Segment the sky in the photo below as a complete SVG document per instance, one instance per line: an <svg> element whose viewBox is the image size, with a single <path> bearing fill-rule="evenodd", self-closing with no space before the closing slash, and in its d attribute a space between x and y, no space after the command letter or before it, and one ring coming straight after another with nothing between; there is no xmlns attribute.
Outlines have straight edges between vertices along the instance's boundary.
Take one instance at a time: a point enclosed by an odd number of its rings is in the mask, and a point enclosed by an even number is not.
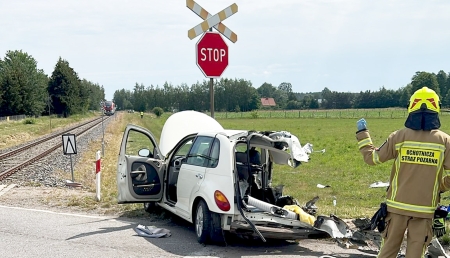
<svg viewBox="0 0 450 258"><path fill-rule="evenodd" d="M291 83L294 92L320 92L326 87L332 91L346 92L375 91L383 87L394 90L406 86L417 71L437 72L441 70L450 73L450 1L446 0L285 0L281 1L265 0L197 0L195 1L213 15L234 3L238 4L238 12L222 22L238 35L236 44L224 38L229 48L229 65L221 77L250 80L256 89L266 82L276 86L284 82ZM37 67L50 76L59 58L66 60L77 73L79 77L104 86L107 101L112 99L115 91L121 89L132 90L136 83L146 86L162 86L166 81L176 87L184 83L190 85L207 80L196 64L196 44L200 36L190 40L187 31L203 21L186 6L186 0L70 0L0 0L0 58L4 58L7 51L21 50L29 54L38 62Z"/></svg>

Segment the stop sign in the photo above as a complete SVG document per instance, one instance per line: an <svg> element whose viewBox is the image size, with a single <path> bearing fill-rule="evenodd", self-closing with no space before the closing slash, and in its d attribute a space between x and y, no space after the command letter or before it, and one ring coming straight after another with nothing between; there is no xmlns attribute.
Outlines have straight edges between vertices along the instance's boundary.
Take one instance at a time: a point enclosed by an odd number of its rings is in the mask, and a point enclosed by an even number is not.
<svg viewBox="0 0 450 258"><path fill-rule="evenodd" d="M199 40L196 45L196 61L198 66L205 76L209 78L213 78L220 77L228 65L228 47L227 45L219 33L209 32L205 32Z"/></svg>

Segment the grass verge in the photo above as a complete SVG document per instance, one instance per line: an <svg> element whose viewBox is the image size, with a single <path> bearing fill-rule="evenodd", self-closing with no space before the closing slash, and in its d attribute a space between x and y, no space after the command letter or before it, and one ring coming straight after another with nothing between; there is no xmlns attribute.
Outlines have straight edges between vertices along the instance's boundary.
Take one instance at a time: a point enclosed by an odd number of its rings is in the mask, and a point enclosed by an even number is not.
<svg viewBox="0 0 450 258"><path fill-rule="evenodd" d="M272 185L284 184L284 194L292 196L303 203L316 196L321 197L317 203L320 214L336 214L343 218L371 217L378 208L380 202L384 200L386 193L386 188L370 188L369 185L377 181L388 182L392 161L376 166L369 166L364 163L361 155L358 150L355 135L357 119L316 119L312 118L290 119L274 119L217 119L225 128L234 129L263 130L286 130L299 137L302 146L308 142L313 144L315 150L325 149L325 153L312 153L310 161L294 169L284 166L275 166ZM149 129L159 139L162 127L169 114L164 114L159 118L146 114L142 120L138 114L118 113L116 119L109 124L105 132L105 156L102 160L102 167L101 178L102 184L101 201L97 202L95 198L95 175L94 170L95 152L101 149L101 139L91 142L89 151L83 154L82 159L75 168L75 177L85 188L87 195L73 195L68 198L65 205L76 206L88 210L97 209L106 213L129 212L142 213L142 204L135 204L117 205L116 169L118 153L126 124L130 123L142 126ZM391 132L403 127L404 119L379 118L381 119L368 119L368 124L374 144L380 146ZM443 131L450 132L450 117L444 116L441 120ZM329 188L318 188L316 184L329 185ZM449 196L446 192L443 197ZM337 205L333 206L334 199Z"/></svg>
<svg viewBox="0 0 450 258"><path fill-rule="evenodd" d="M67 118L58 118L54 115L50 116L45 116L37 118L28 118L17 121L4 121L0 122L0 149L2 149L17 145L21 143L35 139L52 132L82 121L99 115L99 112L89 112L83 115L74 115Z"/></svg>

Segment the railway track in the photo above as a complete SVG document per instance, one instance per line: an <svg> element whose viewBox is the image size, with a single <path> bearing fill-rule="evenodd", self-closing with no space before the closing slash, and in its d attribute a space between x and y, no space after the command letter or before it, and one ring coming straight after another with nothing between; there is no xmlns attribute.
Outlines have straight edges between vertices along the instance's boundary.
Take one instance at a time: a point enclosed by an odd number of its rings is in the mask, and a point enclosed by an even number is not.
<svg viewBox="0 0 450 258"><path fill-rule="evenodd" d="M0 154L0 181L1 181L33 163L48 155L62 146L62 140L61 135L68 133L72 133L79 137L93 128L100 125L102 122L102 116L72 127L61 132L55 133L36 141L34 141L7 152ZM104 117L103 121L111 118L109 117Z"/></svg>

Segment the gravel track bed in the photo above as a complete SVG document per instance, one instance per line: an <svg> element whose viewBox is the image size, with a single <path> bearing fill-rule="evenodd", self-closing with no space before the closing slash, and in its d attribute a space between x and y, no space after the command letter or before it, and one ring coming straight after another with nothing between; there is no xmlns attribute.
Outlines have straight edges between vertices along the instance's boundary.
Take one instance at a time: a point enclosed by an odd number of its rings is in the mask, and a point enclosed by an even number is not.
<svg viewBox="0 0 450 258"><path fill-rule="evenodd" d="M39 185L49 187L65 187L66 180L61 178L54 173L57 171L62 171L67 172L67 179L71 179L71 172L70 155L64 155L62 149L58 149L41 159L19 171L4 180L0 181L0 184L16 184L20 186ZM82 155L82 153L87 150L91 141L101 139L103 135L102 125L101 123L77 138L76 142L77 148L77 155L72 155L72 161L74 168ZM105 129L113 119L105 119L103 125ZM18 148L24 145L23 143L22 145L13 147L3 151L2 153ZM27 143L38 141L38 140L48 136L46 135ZM67 130L67 128L59 130L59 132Z"/></svg>
<svg viewBox="0 0 450 258"><path fill-rule="evenodd" d="M35 139L13 146L3 149L0 150L0 154L1 154L18 149L26 145L37 142L37 141L41 140L50 136L54 136L66 131L75 126L85 123L87 121L83 121L70 126L67 126L62 128L56 129L50 133L45 135L43 135Z"/></svg>

